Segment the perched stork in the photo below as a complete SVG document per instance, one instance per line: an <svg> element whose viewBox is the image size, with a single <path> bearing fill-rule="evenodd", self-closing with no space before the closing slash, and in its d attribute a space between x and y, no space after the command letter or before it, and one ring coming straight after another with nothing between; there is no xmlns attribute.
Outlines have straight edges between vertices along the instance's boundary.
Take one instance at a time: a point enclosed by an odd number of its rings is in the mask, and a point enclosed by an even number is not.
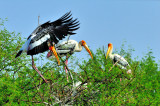
<svg viewBox="0 0 160 106"><path fill-rule="evenodd" d="M52 51L56 58L58 62L59 65L60 63L60 62L54 46L53 44L56 44L66 36L69 34L70 35L77 34L72 32L78 29L79 29L79 21L76 19L73 20L71 16L72 15L71 12L69 12L67 13L57 20L52 22L49 21L37 27L31 34L27 39L27 40L20 50L17 54L16 57L20 56L22 52L27 52L27 55L31 55L32 57L32 65L33 69L35 69L43 79L43 80L47 82L42 75L38 70L34 64L33 54L34 55L35 55L39 53L42 53L48 50Z"/></svg>
<svg viewBox="0 0 160 106"><path fill-rule="evenodd" d="M68 58L75 52L81 52L82 50L82 45L90 55L93 60L92 52L91 54L91 52L85 41L83 40L78 43L77 41L73 40L68 40L66 41L61 42L63 43L58 43L55 47L57 52L60 56L61 57L66 56L66 61L65 62L67 66L68 62ZM47 55L47 58L50 59L55 58L55 56L52 56L52 52L50 50ZM66 76L67 74L67 70L65 66ZM68 80L68 75L67 77L67 82Z"/></svg>
<svg viewBox="0 0 160 106"><path fill-rule="evenodd" d="M112 54L113 47L112 43L109 43L108 46L107 54L106 55L106 60L109 55L109 58L114 62L112 63L116 63L116 65L117 65L122 69L126 69L127 65L128 66L130 67L129 63L121 56L117 54ZM129 70L128 69L127 74L131 73L131 70Z"/></svg>

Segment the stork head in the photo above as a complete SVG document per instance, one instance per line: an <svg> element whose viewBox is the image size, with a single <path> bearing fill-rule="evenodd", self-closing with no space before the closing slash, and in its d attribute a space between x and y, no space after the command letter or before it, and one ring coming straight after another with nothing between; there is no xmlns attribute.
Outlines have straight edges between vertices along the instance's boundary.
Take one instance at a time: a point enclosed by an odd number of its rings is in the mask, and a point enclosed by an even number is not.
<svg viewBox="0 0 160 106"><path fill-rule="evenodd" d="M83 46L90 55L93 60L93 58L92 54L89 48L84 40L83 40L78 43L82 46Z"/></svg>
<svg viewBox="0 0 160 106"><path fill-rule="evenodd" d="M106 60L108 56L112 51L113 47L112 43L109 43L108 45L108 49L106 55Z"/></svg>

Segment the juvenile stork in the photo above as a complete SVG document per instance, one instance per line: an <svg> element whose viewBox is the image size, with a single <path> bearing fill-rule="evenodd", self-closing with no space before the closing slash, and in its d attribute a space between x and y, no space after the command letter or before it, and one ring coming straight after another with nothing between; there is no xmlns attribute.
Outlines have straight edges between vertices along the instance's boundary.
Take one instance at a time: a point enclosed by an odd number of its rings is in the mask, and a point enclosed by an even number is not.
<svg viewBox="0 0 160 106"><path fill-rule="evenodd" d="M60 63L60 62L56 52L55 48L53 44L57 44L57 43L68 35L68 34L71 35L76 34L72 32L78 29L79 29L79 21L76 19L73 20L71 16L72 15L71 12L68 12L60 18L55 21L51 22L49 21L37 27L31 34L27 39L27 40L18 53L17 52L16 58L21 55L22 52L27 52L27 55L31 55L32 57L32 65L33 69L35 69L43 79L46 83L47 81L38 70L34 64L33 54L34 55L41 53L42 53L48 50L52 51L56 58L58 62L59 65Z"/></svg>
<svg viewBox="0 0 160 106"><path fill-rule="evenodd" d="M117 54L112 54L113 47L112 43L109 43L108 46L107 54L106 55L106 60L108 56L109 56L109 57L113 62L114 63L120 67L122 69L126 69L127 65L128 66L130 67L129 63L121 56ZM127 72L127 74L130 74L131 72L130 68Z"/></svg>
<svg viewBox="0 0 160 106"><path fill-rule="evenodd" d="M68 62L68 58L75 52L81 52L82 50L82 45L90 55L93 60L92 52L91 54L91 52L85 41L83 40L78 43L77 41L73 40L69 40L67 41L63 41L62 43L58 43L55 47L57 52L60 56L61 57L66 56L66 61L65 62L67 66ZM51 59L55 58L54 54L52 57L52 53L50 50L47 55L48 60L49 59ZM67 70L65 66L65 71L67 76ZM68 80L68 75L67 77L67 82Z"/></svg>

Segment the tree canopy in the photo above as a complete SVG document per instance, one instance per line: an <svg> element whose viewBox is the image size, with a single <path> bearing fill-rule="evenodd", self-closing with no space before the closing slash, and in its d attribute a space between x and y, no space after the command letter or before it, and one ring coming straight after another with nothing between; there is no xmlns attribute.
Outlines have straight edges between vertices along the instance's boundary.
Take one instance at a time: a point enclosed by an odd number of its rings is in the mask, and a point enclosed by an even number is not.
<svg viewBox="0 0 160 106"><path fill-rule="evenodd" d="M131 48L126 51L122 43L121 51L115 51L119 54L123 55L130 65L131 66L132 74L127 74L125 70L119 68L119 67L114 65L110 59L106 59L106 49L102 48L98 48L96 52L92 52L93 54L93 60L89 58L84 60L80 63L77 59L81 57L76 58L72 56L71 57L72 62L68 66L69 70L73 77L73 80L70 79L68 83L64 69L65 65L64 62L64 58L61 58L61 64L59 67L55 61L44 62L43 66L39 66L38 68L46 79L49 81L46 84L41 78L36 71L32 69L30 57L24 54L18 58L14 58L16 54L24 42L21 37L20 33L10 32L5 28L4 24L5 20L0 19L0 96L0 105L41 105L39 106L46 105L78 105L156 105L160 104L160 73L159 69L158 64L155 59L151 50L145 56L138 60L132 58L132 52L135 51ZM34 59L37 61L37 58ZM42 58L42 56L38 58ZM122 79L122 81L119 80Z"/></svg>

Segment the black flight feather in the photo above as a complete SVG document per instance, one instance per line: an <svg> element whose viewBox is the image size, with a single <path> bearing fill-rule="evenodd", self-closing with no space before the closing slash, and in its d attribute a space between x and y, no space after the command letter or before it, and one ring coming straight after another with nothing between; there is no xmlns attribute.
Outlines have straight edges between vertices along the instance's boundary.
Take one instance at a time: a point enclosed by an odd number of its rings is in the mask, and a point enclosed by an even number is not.
<svg viewBox="0 0 160 106"><path fill-rule="evenodd" d="M43 42L39 45L38 45L32 49L27 51L28 56L29 55L33 55L47 51L49 48L47 46L47 42L48 40L55 43L56 44L61 40L67 36L69 33L70 35L77 34L72 32L80 28L79 25L80 25L78 20L76 19L73 20L71 12L69 12L67 13L57 20L53 22L51 22L49 21L37 27L33 32L28 38L28 41L31 36L35 35L37 36L35 36L31 39L30 44L31 44L39 40L44 37L45 37L45 35L49 34L50 38L44 42Z"/></svg>

